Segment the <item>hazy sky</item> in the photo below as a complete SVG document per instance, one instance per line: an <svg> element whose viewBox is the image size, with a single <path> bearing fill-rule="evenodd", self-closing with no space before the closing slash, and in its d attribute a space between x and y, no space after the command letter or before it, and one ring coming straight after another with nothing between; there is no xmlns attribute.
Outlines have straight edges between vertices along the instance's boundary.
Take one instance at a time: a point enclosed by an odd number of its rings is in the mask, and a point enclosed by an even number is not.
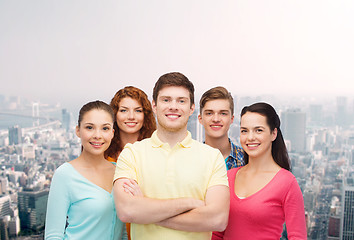
<svg viewBox="0 0 354 240"><path fill-rule="evenodd" d="M168 1L160 0L136 1L132 0L122 1L62 0L58 1L32 0L0 0L0 94L8 95L19 95L33 99L55 99L66 104L78 101L84 103L90 100L99 99L109 101L117 90L127 85L133 85L143 89L151 96L153 85L160 75L172 71L181 71L195 84L197 97L209 88L219 85L223 85L236 95L274 94L291 95L354 95L354 1L327 0L278 0L242 1L188 0Z"/></svg>

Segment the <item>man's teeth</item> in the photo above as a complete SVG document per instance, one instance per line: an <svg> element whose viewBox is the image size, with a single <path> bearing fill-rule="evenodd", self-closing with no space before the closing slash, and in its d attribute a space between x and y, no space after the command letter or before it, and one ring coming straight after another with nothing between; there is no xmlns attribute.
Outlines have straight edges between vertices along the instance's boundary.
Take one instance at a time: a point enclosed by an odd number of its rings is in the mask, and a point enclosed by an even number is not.
<svg viewBox="0 0 354 240"><path fill-rule="evenodd" d="M170 118L178 119L177 118L179 117L176 115L166 115Z"/></svg>

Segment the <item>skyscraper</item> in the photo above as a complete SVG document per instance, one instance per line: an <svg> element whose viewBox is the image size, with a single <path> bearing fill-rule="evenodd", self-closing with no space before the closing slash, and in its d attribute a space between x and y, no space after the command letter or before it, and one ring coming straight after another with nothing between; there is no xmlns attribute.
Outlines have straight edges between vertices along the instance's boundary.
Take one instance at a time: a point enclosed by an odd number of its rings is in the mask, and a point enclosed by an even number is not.
<svg viewBox="0 0 354 240"><path fill-rule="evenodd" d="M321 124L323 121L323 109L322 105L317 105L314 104L310 105L310 122L315 125L321 125Z"/></svg>
<svg viewBox="0 0 354 240"><path fill-rule="evenodd" d="M26 229L38 230L43 227L44 227L46 212L47 205L47 201L49 190L47 189L36 191L32 189L26 189L23 191L18 193L18 204L19 214L21 225L21 229Z"/></svg>
<svg viewBox="0 0 354 240"><path fill-rule="evenodd" d="M11 214L10 203L10 196L8 195L4 195L6 196L1 196L0 199L0 218L4 217Z"/></svg>
<svg viewBox="0 0 354 240"><path fill-rule="evenodd" d="M352 172L344 179L343 183L342 202L343 211L342 212L342 217L340 235L340 239L345 240L354 240L354 172Z"/></svg>
<svg viewBox="0 0 354 240"><path fill-rule="evenodd" d="M299 109L290 109L286 111L281 113L281 120L282 122L280 127L284 135L285 139L290 141L290 147L289 151L294 152L305 152L306 150L305 145L306 147L306 137L305 133L306 129L306 114Z"/></svg>
<svg viewBox="0 0 354 240"><path fill-rule="evenodd" d="M336 123L338 126L342 126L342 127L347 125L347 98L345 97L337 97L336 102L337 111L336 112Z"/></svg>
<svg viewBox="0 0 354 240"><path fill-rule="evenodd" d="M65 130L68 131L70 130L70 113L66 110L68 109L62 109L62 125Z"/></svg>
<svg viewBox="0 0 354 240"><path fill-rule="evenodd" d="M191 116L190 117L188 121L187 129L191 132L192 138L196 140L201 142L203 139L203 128L201 124L199 122L198 117L199 111L200 110L196 109L195 110Z"/></svg>
<svg viewBox="0 0 354 240"><path fill-rule="evenodd" d="M9 145L16 145L22 143L22 133L21 126L20 128L17 124L16 126L10 127L8 130L9 141Z"/></svg>

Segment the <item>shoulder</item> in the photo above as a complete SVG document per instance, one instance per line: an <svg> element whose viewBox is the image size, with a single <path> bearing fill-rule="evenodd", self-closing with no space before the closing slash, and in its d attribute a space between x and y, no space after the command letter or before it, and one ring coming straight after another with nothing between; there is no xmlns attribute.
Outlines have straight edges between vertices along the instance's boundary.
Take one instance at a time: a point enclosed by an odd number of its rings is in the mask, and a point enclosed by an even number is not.
<svg viewBox="0 0 354 240"><path fill-rule="evenodd" d="M202 143L193 139L192 140L191 147L193 148L197 148L203 151L207 151L208 153L212 152L214 153L218 153L221 152L217 149L212 147L207 144Z"/></svg>
<svg viewBox="0 0 354 240"><path fill-rule="evenodd" d="M296 183L296 179L294 175L289 171L283 168L282 167L279 171L278 175L277 173L279 179L283 180L284 182L284 180L289 182L293 182L295 181Z"/></svg>
<svg viewBox="0 0 354 240"><path fill-rule="evenodd" d="M230 179L230 177L234 177L240 168L243 168L241 167L236 167L238 168L234 168L227 171L227 175Z"/></svg>
<svg viewBox="0 0 354 240"><path fill-rule="evenodd" d="M299 185L294 175L289 171L285 169L281 168L276 176L276 183L280 183L282 184L278 184L278 188L281 189L286 193L292 192L294 191L301 192Z"/></svg>
<svg viewBox="0 0 354 240"><path fill-rule="evenodd" d="M233 142L230 138L229 140L231 145L231 147L233 150L233 151L238 153L243 154L243 148L242 147L237 145L234 143Z"/></svg>
<svg viewBox="0 0 354 240"><path fill-rule="evenodd" d="M58 178L61 177L65 177L73 175L71 174L73 169L71 168L73 168L70 163L67 162L65 163L60 166L55 170L54 177Z"/></svg>
<svg viewBox="0 0 354 240"><path fill-rule="evenodd" d="M152 143L151 138L146 138L140 141L136 141L135 143L127 143L124 148L123 150L126 149L138 149L150 146L152 146Z"/></svg>

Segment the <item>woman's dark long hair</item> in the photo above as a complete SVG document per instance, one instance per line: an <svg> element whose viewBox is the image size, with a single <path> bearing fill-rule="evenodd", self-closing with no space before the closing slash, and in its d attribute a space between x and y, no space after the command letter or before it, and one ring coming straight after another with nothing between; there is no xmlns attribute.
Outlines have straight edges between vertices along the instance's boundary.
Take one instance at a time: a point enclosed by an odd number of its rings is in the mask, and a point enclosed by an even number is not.
<svg viewBox="0 0 354 240"><path fill-rule="evenodd" d="M285 143L280 129L280 119L275 110L272 106L268 104L263 102L259 102L243 108L241 112L241 117L248 112L257 113L265 117L266 117L267 123L271 131L274 131L275 127L277 130L277 135L276 139L272 143L272 148L271 150L274 161L281 167L285 169L290 171L291 167L290 164L290 160L287 151ZM245 152L244 156L244 160L247 165L250 156Z"/></svg>

